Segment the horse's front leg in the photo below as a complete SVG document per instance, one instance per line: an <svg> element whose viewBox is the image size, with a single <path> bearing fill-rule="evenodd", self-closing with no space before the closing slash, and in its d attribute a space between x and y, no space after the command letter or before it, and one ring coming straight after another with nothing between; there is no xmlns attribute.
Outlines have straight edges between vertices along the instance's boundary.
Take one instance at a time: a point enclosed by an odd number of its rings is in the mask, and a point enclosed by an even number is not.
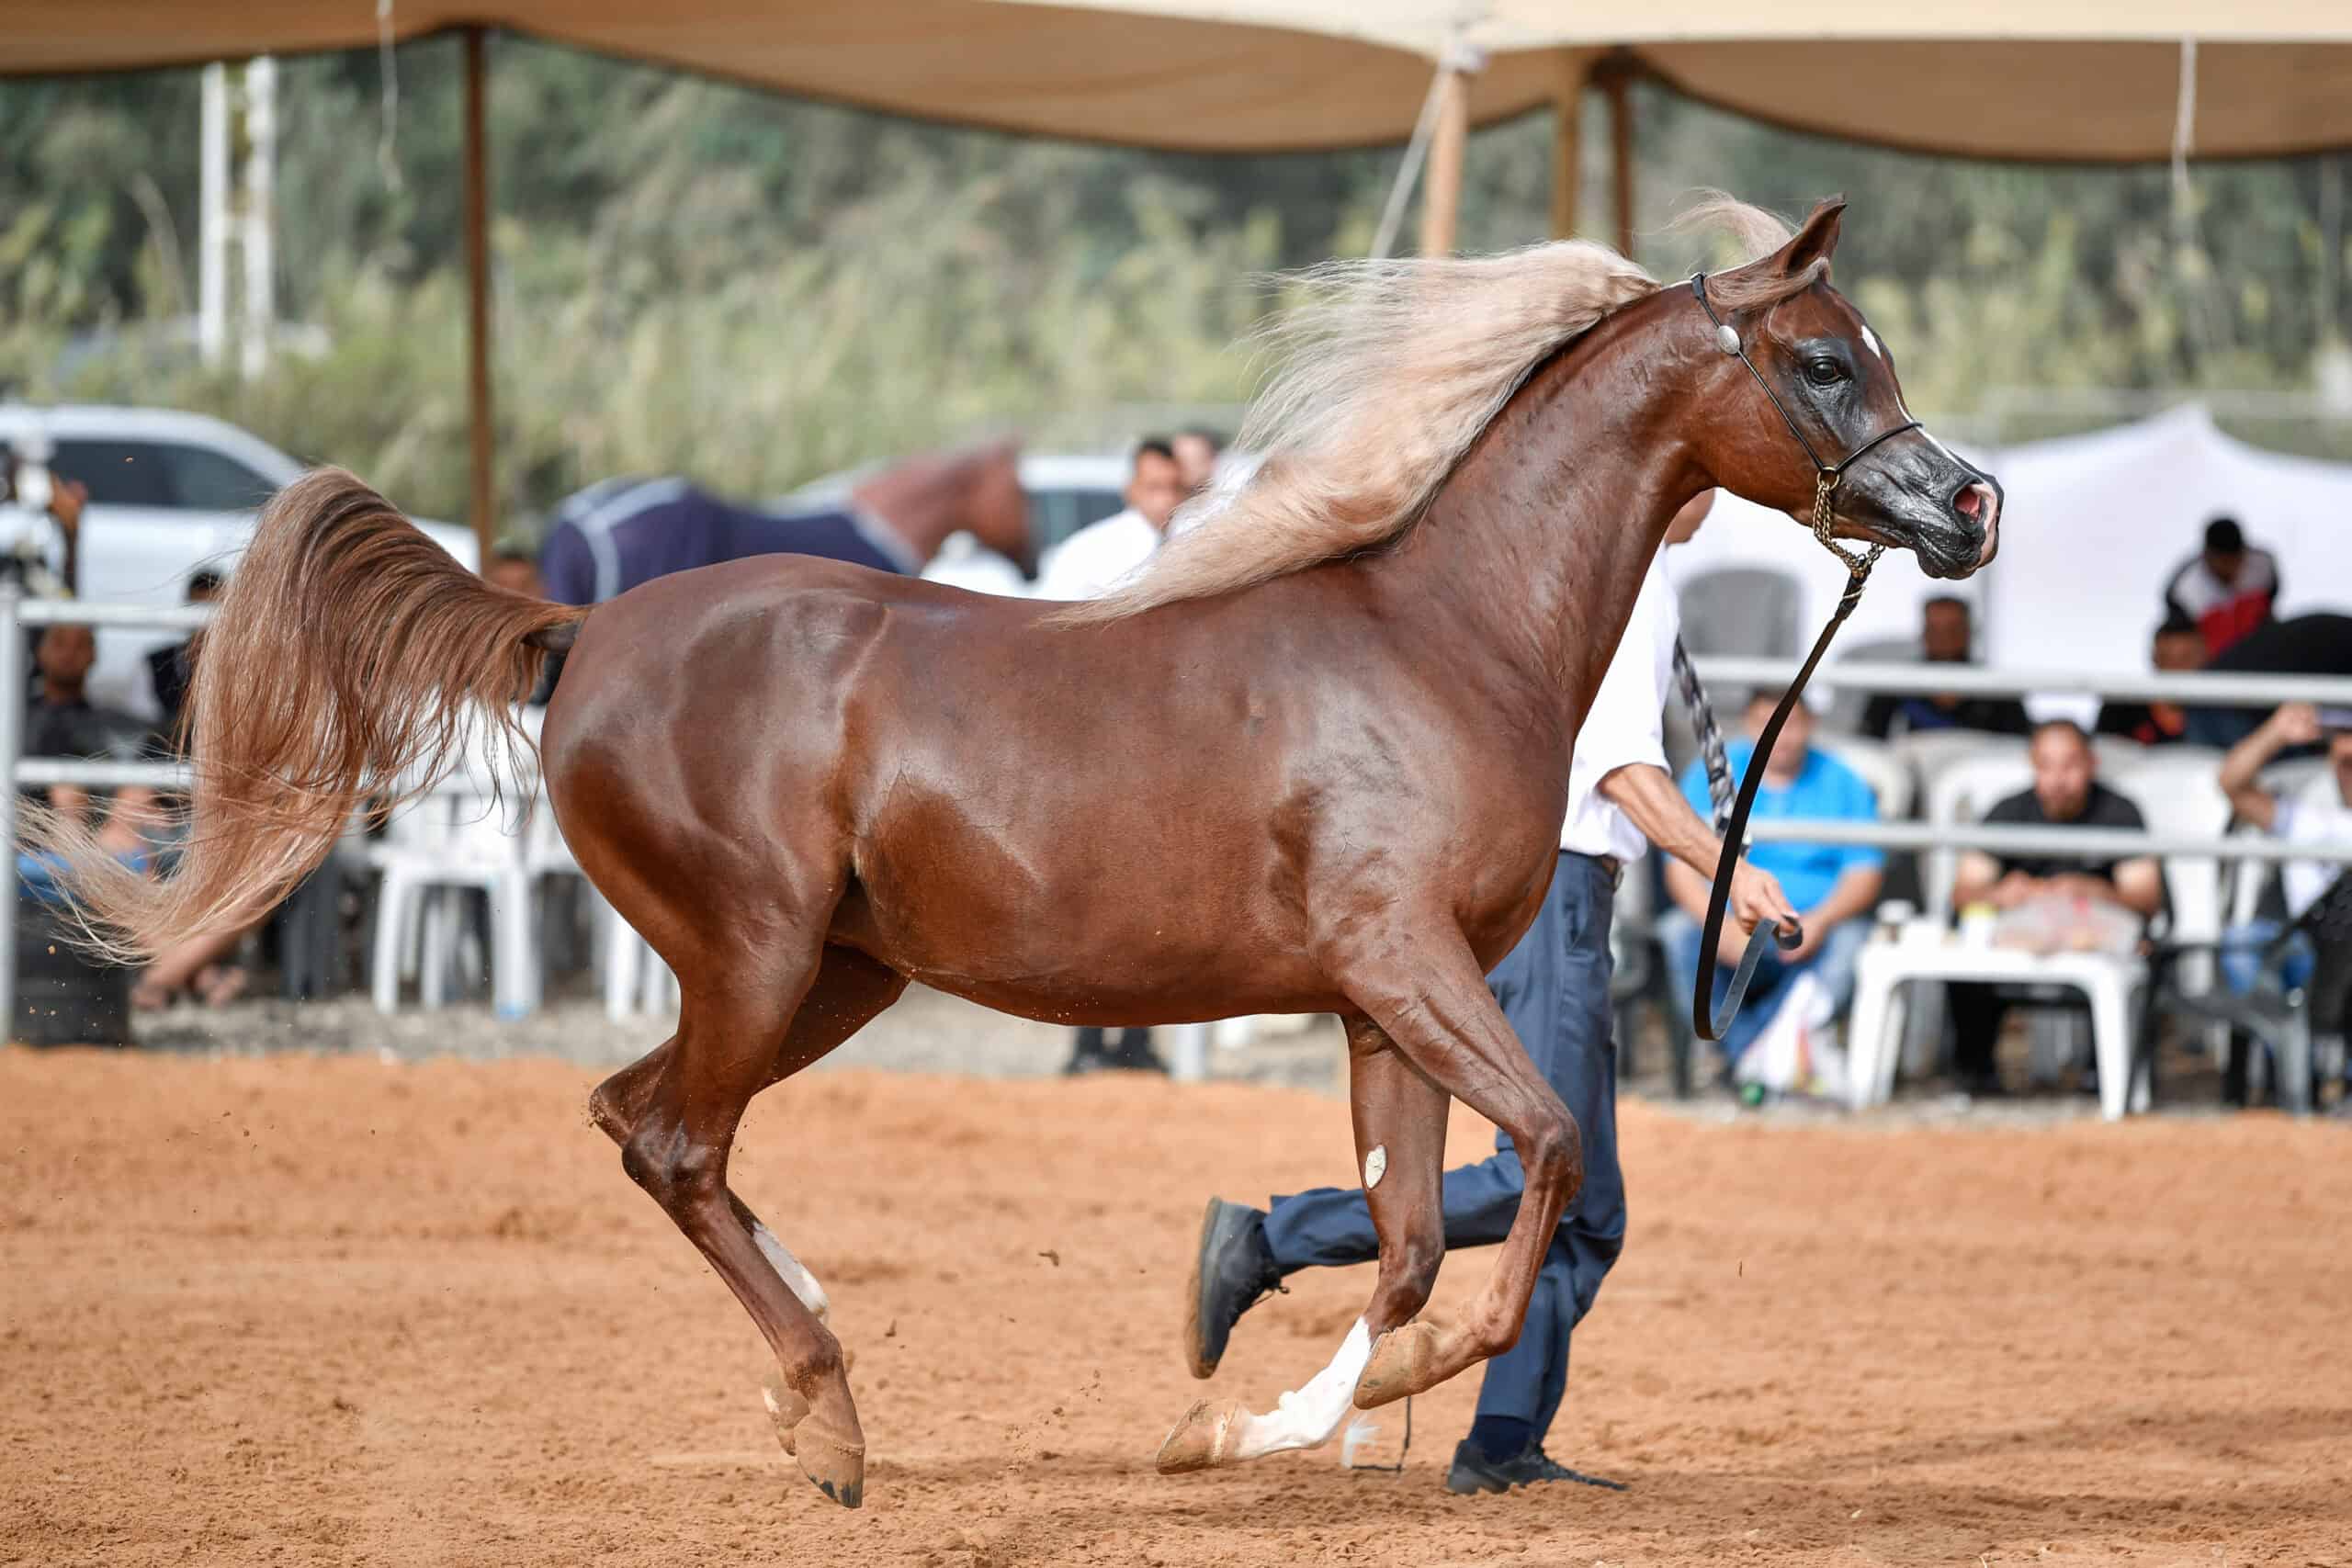
<svg viewBox="0 0 2352 1568"><path fill-rule="evenodd" d="M1360 1016L1348 1021L1351 1107L1361 1191L1378 1238L1379 1272L1371 1302L1329 1365L1299 1390L1283 1393L1270 1414L1250 1413L1238 1400L1195 1402L1165 1438L1157 1461L1163 1473L1188 1472L1283 1451L1320 1447L1338 1434L1348 1419L1374 1342L1415 1315L1427 1301L1442 1259L1442 1169L1447 1115L1447 1094L1411 1064L1376 1024Z"/></svg>
<svg viewBox="0 0 2352 1568"><path fill-rule="evenodd" d="M1435 915L1410 928L1397 927L1360 939L1340 974L1348 994L1390 1038L1402 1056L1438 1089L1462 1100L1509 1134L1523 1170L1523 1195L1487 1284L1464 1319L1442 1328L1408 1321L1379 1336L1353 1394L1356 1407L1369 1409L1426 1390L1516 1344L1533 1289L1561 1216L1583 1182L1579 1131L1555 1091L1539 1074L1492 995L1466 942L1451 921Z"/></svg>

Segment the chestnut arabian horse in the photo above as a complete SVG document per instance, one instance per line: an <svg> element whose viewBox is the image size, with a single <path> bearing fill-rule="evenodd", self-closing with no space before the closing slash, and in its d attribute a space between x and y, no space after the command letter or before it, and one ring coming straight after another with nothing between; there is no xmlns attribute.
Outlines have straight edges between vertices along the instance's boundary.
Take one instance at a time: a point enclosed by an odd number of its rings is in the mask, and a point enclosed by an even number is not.
<svg viewBox="0 0 2352 1568"><path fill-rule="evenodd" d="M1576 735L1671 515L1708 486L1809 515L1817 467L1908 421L1890 355L1827 279L1843 204L1823 204L1794 235L1757 210L1722 200L1712 211L1769 253L1694 288L1661 285L1604 246L1565 241L1490 257L1337 265L1314 273L1278 332L1290 352L1244 430L1263 465L1112 597L1074 606L992 598L822 560L773 556L666 576L586 612L482 583L348 473L314 472L272 501L195 663L193 836L174 876L143 881L51 818L34 830L69 856L96 938L125 955L251 918L312 866L363 801L416 791L474 746L519 747L514 708L551 649L571 650L539 740L545 791L581 867L676 972L684 998L675 1034L593 1091L592 1113L624 1165L733 1291L775 1352L770 1405L785 1444L829 1498L858 1504L865 1440L820 1285L728 1187L729 1149L749 1100L839 1045L915 981L1032 1019L1110 1026L1328 1010L1347 1024L1354 1137L1381 1242L1376 1287L1333 1362L1267 1416L1196 1404L1168 1436L1159 1465L1177 1471L1329 1441L1350 1414L1427 1389L1513 1343L1563 1206L1581 1182L1580 1134L1508 1026L1484 979L1532 921L1552 874ZM1911 549L1930 574L1962 578L1992 556L1997 493L1924 431L1905 430L1844 473L1825 533ZM1483 1293L1457 1322L1417 1322L1442 1258L1439 1182L1449 1095L1509 1132L1525 1170L1525 1195Z"/></svg>

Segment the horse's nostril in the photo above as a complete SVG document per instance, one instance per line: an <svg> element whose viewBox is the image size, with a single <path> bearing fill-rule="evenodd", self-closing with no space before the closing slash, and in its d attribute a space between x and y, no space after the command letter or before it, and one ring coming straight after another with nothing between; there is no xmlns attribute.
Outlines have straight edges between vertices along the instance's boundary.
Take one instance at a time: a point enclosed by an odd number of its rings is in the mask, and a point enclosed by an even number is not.
<svg viewBox="0 0 2352 1568"><path fill-rule="evenodd" d="M1973 481L1959 490L1951 499L1952 509L1961 515L1973 520L1977 519L1983 504L1982 487Z"/></svg>

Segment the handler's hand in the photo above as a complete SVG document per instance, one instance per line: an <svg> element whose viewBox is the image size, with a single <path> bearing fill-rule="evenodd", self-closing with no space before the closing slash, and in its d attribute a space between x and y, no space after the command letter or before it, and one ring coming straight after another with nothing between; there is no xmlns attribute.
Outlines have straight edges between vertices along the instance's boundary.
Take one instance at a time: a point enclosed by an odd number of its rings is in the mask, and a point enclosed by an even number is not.
<svg viewBox="0 0 2352 1568"><path fill-rule="evenodd" d="M1760 923L1786 924L1797 920L1797 914L1775 878L1744 859L1736 863L1729 900L1729 913L1744 933Z"/></svg>

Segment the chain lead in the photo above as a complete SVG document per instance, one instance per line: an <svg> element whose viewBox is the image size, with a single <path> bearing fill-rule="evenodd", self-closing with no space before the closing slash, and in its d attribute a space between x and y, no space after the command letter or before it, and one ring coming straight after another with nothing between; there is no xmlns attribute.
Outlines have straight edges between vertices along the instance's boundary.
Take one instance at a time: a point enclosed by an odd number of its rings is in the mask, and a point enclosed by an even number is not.
<svg viewBox="0 0 2352 1568"><path fill-rule="evenodd" d="M1868 576L1883 551L1884 546L1873 542L1865 552L1856 552L1838 543L1833 536L1833 495L1841 476L1835 470L1822 469L1816 472L1816 491L1811 531L1818 541L1842 562L1858 583Z"/></svg>

